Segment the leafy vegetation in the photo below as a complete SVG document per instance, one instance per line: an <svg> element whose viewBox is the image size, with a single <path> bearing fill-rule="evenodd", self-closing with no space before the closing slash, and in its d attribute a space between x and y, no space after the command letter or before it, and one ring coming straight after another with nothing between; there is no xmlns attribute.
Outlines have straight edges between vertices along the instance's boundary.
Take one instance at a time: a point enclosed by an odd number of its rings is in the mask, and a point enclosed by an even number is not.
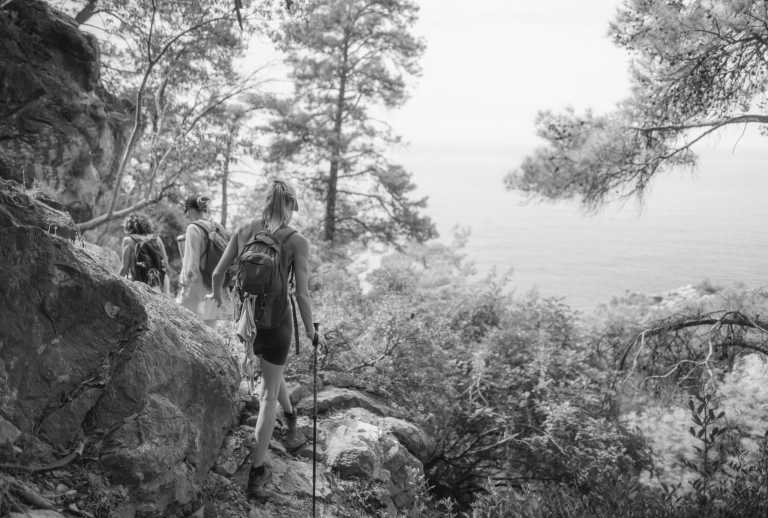
<svg viewBox="0 0 768 518"><path fill-rule="evenodd" d="M766 334L745 321L722 320L723 315L756 314L768 300L765 294L738 287L718 288L706 283L658 298L632 294L607 304L588 320L555 299L512 295L504 276L477 277L459 247L429 244L390 254L364 276L369 288L362 291L357 277L363 269L347 258L325 258L316 268L314 288L329 343L322 359L323 369L353 372L360 386L386 396L435 437L435 448L424 464L430 491L426 506L436 516L585 516L749 516L768 503L759 496L742 497L746 492L756 491L765 475L764 435L768 426L759 409L768 399L763 383L768 370L768 362L754 351ZM734 327L745 326L742 337L755 347L735 349L728 334L714 331L709 319ZM642 350L632 349L624 368L620 368L627 349L645 329L646 335ZM308 361L298 361L293 368L307 369ZM716 353L706 358L710 342Z"/></svg>
<svg viewBox="0 0 768 518"><path fill-rule="evenodd" d="M243 57L249 39L255 32L255 23L273 12L269 1L254 3L249 10L244 30L240 29L230 1L189 2L96 0L82 4L64 0L55 4L74 14L81 27L98 37L101 53L102 78L116 110L124 111L129 118L125 128L124 139L111 171L100 171L102 183L97 201L98 214L86 221L78 222L81 230L91 230L140 209L176 198L187 188L221 179L227 172L239 129L244 123L240 114L251 109L252 99L245 94L257 88L263 79L259 67L240 68L237 60Z"/></svg>
<svg viewBox="0 0 768 518"><path fill-rule="evenodd" d="M592 208L607 199L641 194L655 175L676 166L694 166L696 157L693 146L702 139L728 126L741 124L762 127L767 123L765 88L768 71L765 60L768 31L768 13L764 3L756 0L722 0L666 1L626 0L609 29L614 42L633 56L631 97L622 102L614 112L605 114L542 111L536 121L537 133L546 143L523 161L519 168L508 175L505 181L508 187L551 199L576 198Z"/></svg>
<svg viewBox="0 0 768 518"><path fill-rule="evenodd" d="M259 0L250 3L244 11L234 12L230 0L192 2L95 0L84 3L62 0L55 4L69 11L83 28L99 38L104 82L114 105L128 116L123 143L111 171L100 171L102 180L97 201L97 215L77 223L81 231L92 230L144 207L176 201L185 193L198 190L221 195L221 221L225 223L233 216L230 206L231 163L246 156L267 174L300 180L323 206L322 239L342 243L358 239L398 243L411 238L421 242L437 235L433 222L421 213L427 198L411 199L415 187L407 170L387 158L388 147L400 141L375 114L376 108L395 109L407 101L408 79L418 74L424 43L411 32L419 7L409 1L314 0L297 4ZM247 57L248 44L258 35L269 35L290 71L294 94L283 99L265 90L266 65Z"/></svg>

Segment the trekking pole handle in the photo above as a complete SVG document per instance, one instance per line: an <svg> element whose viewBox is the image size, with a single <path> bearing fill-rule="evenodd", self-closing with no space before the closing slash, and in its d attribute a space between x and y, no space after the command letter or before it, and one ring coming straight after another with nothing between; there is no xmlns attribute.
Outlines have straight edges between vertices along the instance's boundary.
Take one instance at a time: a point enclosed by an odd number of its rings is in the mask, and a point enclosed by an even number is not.
<svg viewBox="0 0 768 518"><path fill-rule="evenodd" d="M313 322L314 332L314 336L312 341L312 345L316 348L319 344L319 325L321 325L317 322Z"/></svg>

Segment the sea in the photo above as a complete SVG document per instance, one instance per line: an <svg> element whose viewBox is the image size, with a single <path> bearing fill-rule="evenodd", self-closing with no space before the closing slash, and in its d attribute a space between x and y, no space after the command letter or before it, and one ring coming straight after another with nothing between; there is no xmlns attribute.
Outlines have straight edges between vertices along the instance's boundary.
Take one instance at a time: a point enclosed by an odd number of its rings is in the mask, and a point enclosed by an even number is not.
<svg viewBox="0 0 768 518"><path fill-rule="evenodd" d="M672 170L659 174L641 200L634 199L611 203L594 212L588 212L575 202L543 202L503 189L502 182L508 164L472 164L471 159L452 170L450 160L442 163L440 175L424 174L430 161L410 158L420 190L430 196L427 212L436 221L442 240L450 243L455 227L469 228L470 236L464 252L482 274L493 269L501 273L511 271L511 289L520 295L534 289L542 296L558 297L575 309L588 314L613 298L632 292L656 295L707 280L715 285L726 286L741 284L756 288L768 285L768 159L768 152L757 146L730 149L718 147L700 150L698 166L691 170Z"/></svg>

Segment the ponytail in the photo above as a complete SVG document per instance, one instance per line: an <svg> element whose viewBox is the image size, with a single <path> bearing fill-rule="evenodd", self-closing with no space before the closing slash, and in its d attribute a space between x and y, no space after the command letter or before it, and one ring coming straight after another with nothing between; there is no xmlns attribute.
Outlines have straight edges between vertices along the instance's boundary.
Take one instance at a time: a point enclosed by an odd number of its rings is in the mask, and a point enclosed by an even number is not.
<svg viewBox="0 0 768 518"><path fill-rule="evenodd" d="M294 191L287 183L281 180L274 180L266 199L266 205L262 215L262 223L266 230L271 233L274 232L290 221L293 211L298 209L298 205Z"/></svg>

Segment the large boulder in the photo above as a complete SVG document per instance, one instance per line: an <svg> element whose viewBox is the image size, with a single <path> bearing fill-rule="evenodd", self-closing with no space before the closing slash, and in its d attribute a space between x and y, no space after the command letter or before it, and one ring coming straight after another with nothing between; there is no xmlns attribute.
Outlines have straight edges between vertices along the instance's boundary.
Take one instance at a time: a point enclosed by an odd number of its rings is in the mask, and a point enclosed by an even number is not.
<svg viewBox="0 0 768 518"><path fill-rule="evenodd" d="M22 193L9 182L0 180L0 319L0 414L3 420L4 437L19 444L36 443L35 454L48 453L49 459L24 459L29 463L49 461L56 452L67 452L82 442L112 483L124 485L140 514L162 516L169 509L191 503L216 458L220 445L237 416L236 396L239 378L237 368L222 339L201 323L193 314L145 286L116 277L78 243L49 232L50 209ZM56 214L53 220L61 222L65 215Z"/></svg>
<svg viewBox="0 0 768 518"><path fill-rule="evenodd" d="M322 424L325 458L326 463L334 473L342 479L368 480L381 482L387 490L387 504L392 503L397 508L405 508L412 504L418 485L419 478L423 476L423 465L387 428L381 417L361 408L354 408L324 419Z"/></svg>
<svg viewBox="0 0 768 518"><path fill-rule="evenodd" d="M30 188L33 184L47 191L79 221L89 219L100 196L112 183L118 157L124 145L128 119L126 109L110 98L100 85L99 50L95 38L80 31L73 20L39 0L4 2L0 12L0 178L13 179Z"/></svg>
<svg viewBox="0 0 768 518"><path fill-rule="evenodd" d="M424 474L422 460L430 456L435 443L419 426L394 416L397 412L373 396L359 391L326 385L318 395L318 407L322 413L317 422L317 484L316 495L325 515L334 516L333 506L345 507L360 489L387 515L395 516L410 511L423 484ZM290 455L277 440L271 441L268 462L272 466L273 477L257 496L250 516L306 517L312 499L311 485L313 450L313 424L309 416L313 401L311 387L293 385L292 394L307 394L295 405L300 411L297 428L311 441ZM225 441L214 468L215 477L224 477L243 489L247 482L250 458L246 444L254 435L254 427L243 425L232 431ZM256 409L243 405L242 422L254 421ZM275 439L283 436L283 426L277 426Z"/></svg>

